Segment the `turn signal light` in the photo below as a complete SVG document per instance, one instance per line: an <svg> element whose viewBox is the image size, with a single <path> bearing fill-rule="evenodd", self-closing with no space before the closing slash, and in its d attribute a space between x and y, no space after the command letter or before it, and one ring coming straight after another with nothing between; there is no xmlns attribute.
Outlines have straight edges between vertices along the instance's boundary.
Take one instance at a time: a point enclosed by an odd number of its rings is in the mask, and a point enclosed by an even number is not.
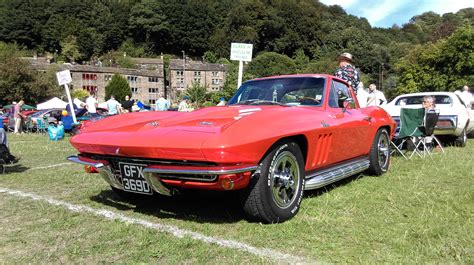
<svg viewBox="0 0 474 265"><path fill-rule="evenodd" d="M85 172L90 173L98 173L97 169L94 167L87 165L84 167L85 171Z"/></svg>
<svg viewBox="0 0 474 265"><path fill-rule="evenodd" d="M222 188L224 188L226 190L230 190L234 188L234 181L232 180L228 177L224 177L223 179L222 177L221 184Z"/></svg>

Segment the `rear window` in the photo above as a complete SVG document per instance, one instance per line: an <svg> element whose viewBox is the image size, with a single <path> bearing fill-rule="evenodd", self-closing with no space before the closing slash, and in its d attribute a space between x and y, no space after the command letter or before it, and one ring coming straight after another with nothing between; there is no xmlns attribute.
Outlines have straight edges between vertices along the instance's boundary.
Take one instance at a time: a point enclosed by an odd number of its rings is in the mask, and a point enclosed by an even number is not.
<svg viewBox="0 0 474 265"><path fill-rule="evenodd" d="M412 96L402 97L398 99L395 103L395 105L417 105L422 104L423 99L426 95L422 95L418 96ZM450 96L444 95L437 95L433 96L435 99L435 104L452 104L452 100Z"/></svg>

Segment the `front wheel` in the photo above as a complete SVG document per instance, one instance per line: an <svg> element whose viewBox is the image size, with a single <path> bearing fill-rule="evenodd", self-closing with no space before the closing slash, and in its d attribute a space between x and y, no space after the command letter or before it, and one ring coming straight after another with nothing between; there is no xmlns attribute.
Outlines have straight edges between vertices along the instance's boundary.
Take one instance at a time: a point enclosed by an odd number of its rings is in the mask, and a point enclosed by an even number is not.
<svg viewBox="0 0 474 265"><path fill-rule="evenodd" d="M274 146L262 161L261 166L260 173L256 173L252 178L248 188L242 192L242 199L244 211L250 219L267 223L276 223L283 222L295 216L299 209L303 194L304 184L304 159L300 148L295 142L287 141Z"/></svg>
<svg viewBox="0 0 474 265"><path fill-rule="evenodd" d="M377 176L381 175L387 171L389 167L390 163L390 140L389 135L386 129L379 129L376 134L373 142L371 147L369 156L370 164L368 171L370 173Z"/></svg>

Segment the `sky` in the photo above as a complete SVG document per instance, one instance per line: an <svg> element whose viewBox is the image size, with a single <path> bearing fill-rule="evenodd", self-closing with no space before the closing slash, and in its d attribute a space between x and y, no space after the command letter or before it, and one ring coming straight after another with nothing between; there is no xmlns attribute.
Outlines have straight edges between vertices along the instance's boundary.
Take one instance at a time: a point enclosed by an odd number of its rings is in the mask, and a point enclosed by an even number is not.
<svg viewBox="0 0 474 265"><path fill-rule="evenodd" d="M394 24L401 26L409 21L409 19L416 15L419 15L425 12L432 11L441 15L450 12L454 13L461 9L470 7L474 9L474 0L321 0L319 1L327 5L334 5L336 4L342 6L347 13L360 17L364 17L368 20L372 27L390 27Z"/></svg>

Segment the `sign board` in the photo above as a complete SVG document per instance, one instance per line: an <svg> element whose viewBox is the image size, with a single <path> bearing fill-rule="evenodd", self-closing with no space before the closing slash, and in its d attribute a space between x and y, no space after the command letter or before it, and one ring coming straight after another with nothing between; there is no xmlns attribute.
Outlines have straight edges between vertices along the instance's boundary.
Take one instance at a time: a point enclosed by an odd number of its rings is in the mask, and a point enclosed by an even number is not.
<svg viewBox="0 0 474 265"><path fill-rule="evenodd" d="M242 61L246 61L248 62L252 60L252 58L253 44L237 43L231 43L231 54L230 58L231 60Z"/></svg>
<svg viewBox="0 0 474 265"><path fill-rule="evenodd" d="M72 78L69 70L63 70L65 71L57 72L56 74L59 85L65 85L72 82Z"/></svg>

